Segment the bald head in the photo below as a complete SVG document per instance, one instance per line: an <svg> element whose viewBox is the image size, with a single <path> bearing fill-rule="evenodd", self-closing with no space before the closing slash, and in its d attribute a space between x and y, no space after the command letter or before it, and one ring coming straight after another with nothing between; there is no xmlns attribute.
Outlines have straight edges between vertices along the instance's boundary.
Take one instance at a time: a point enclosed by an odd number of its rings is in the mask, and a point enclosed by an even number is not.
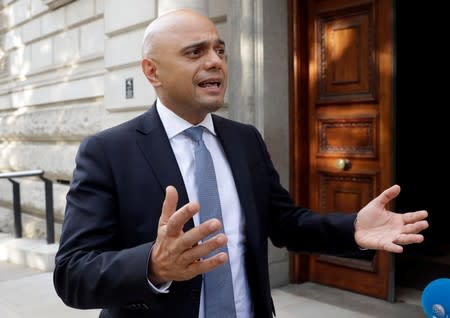
<svg viewBox="0 0 450 318"><path fill-rule="evenodd" d="M207 17L197 12L184 9L169 12L154 20L146 29L143 42L141 66L144 74L152 85L161 102L180 117L194 124L201 122L208 113L215 111L223 105L227 78L227 66L225 44L218 33L215 24Z"/></svg>
<svg viewBox="0 0 450 318"><path fill-rule="evenodd" d="M159 41L169 34L178 32L184 29L184 27L196 22L203 21L213 24L213 23L209 18L198 12L190 9L178 9L176 10L168 11L151 22L147 27L144 33L142 44L141 53L143 59L150 58L156 58L161 41Z"/></svg>

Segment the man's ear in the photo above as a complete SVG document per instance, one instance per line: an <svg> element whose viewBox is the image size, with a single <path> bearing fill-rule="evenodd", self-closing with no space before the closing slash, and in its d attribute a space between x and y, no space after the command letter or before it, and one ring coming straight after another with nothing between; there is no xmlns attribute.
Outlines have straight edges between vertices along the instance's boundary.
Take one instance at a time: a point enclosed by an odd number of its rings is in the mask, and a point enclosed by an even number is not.
<svg viewBox="0 0 450 318"><path fill-rule="evenodd" d="M149 59L143 59L141 62L141 67L144 74L153 86L156 87L161 85L157 73L157 66L155 62L153 60Z"/></svg>

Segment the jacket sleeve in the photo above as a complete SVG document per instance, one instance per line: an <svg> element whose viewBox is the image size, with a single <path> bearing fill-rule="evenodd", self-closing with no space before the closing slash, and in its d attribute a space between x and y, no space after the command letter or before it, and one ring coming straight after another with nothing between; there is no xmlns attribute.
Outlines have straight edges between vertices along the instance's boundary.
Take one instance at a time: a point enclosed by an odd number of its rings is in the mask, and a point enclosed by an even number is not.
<svg viewBox="0 0 450 318"><path fill-rule="evenodd" d="M373 257L373 252L360 250L357 245L354 238L354 222L356 217L356 213L344 213L336 212L325 214L318 213L308 208L295 205L289 192L281 185L279 175L274 167L262 137L255 128L256 134L264 161L269 182L269 236L273 244L278 247L286 247L292 251L301 252L322 253L348 257L369 258Z"/></svg>
<svg viewBox="0 0 450 318"><path fill-rule="evenodd" d="M103 151L101 142L95 137L88 137L82 142L76 157L76 164L71 185L67 197L65 215L59 249L56 256L54 274L54 285L57 293L66 305L82 309L126 306L130 304L139 303L158 296L152 292L147 280L147 267L150 251L153 243L150 242L126 249L118 249L118 243L119 219L118 215L114 181L108 158Z"/></svg>

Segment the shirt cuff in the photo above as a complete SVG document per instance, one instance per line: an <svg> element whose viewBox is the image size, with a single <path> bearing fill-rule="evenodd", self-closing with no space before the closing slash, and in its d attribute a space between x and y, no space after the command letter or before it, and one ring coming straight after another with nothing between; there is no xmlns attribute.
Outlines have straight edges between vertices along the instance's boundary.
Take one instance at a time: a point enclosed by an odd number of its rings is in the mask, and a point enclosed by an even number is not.
<svg viewBox="0 0 450 318"><path fill-rule="evenodd" d="M356 225L358 218L358 216L357 213L354 221L354 233L356 230ZM367 248L360 247L358 244L358 249L362 251L365 251L369 249Z"/></svg>
<svg viewBox="0 0 450 318"><path fill-rule="evenodd" d="M154 293L165 294L169 293L169 287L171 286L172 282L172 281L164 283L165 284L161 284L157 286L156 286L150 282L151 281L147 279L150 287Z"/></svg>

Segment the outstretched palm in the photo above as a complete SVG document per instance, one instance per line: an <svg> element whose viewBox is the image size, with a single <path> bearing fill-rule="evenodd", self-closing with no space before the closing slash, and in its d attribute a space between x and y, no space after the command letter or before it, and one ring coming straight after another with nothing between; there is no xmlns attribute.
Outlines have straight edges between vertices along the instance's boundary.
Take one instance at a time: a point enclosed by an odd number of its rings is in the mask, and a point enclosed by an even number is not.
<svg viewBox="0 0 450 318"><path fill-rule="evenodd" d="M364 208L359 211L355 227L355 239L357 244L363 248L382 250L390 252L399 253L403 252L403 245L423 242L424 237L419 233L428 227L428 223L425 219L429 214L424 210L400 214L388 210L384 207L400 193L400 187L397 185L393 185L367 204Z"/></svg>

